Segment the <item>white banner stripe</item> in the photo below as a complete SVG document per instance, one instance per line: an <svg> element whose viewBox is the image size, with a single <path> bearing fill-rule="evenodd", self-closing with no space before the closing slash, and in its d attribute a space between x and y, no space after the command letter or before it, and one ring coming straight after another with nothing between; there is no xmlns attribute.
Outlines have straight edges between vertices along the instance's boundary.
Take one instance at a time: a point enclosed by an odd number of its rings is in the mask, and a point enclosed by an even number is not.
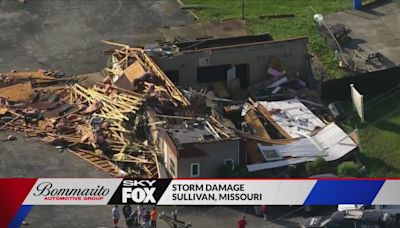
<svg viewBox="0 0 400 228"><path fill-rule="evenodd" d="M157 205L264 205L302 205L318 180L173 180L159 201ZM231 185L234 189L217 189L220 187L226 187Z"/></svg>
<svg viewBox="0 0 400 228"><path fill-rule="evenodd" d="M400 180L386 180L374 200L372 204L375 205L400 205Z"/></svg>

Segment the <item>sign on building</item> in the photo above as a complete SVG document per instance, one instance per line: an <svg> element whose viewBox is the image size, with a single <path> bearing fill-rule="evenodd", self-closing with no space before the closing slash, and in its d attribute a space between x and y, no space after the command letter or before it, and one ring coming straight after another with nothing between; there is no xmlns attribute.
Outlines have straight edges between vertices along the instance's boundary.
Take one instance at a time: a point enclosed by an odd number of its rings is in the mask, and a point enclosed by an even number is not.
<svg viewBox="0 0 400 228"><path fill-rule="evenodd" d="M210 61L209 57L200 57L199 60L199 66L201 67L208 66L210 65Z"/></svg>
<svg viewBox="0 0 400 228"><path fill-rule="evenodd" d="M363 99L363 95L359 93L359 92L354 86L354 84L351 84L350 86L352 99L353 103L353 108L357 113L359 117L360 117L362 122L364 122L364 108Z"/></svg>

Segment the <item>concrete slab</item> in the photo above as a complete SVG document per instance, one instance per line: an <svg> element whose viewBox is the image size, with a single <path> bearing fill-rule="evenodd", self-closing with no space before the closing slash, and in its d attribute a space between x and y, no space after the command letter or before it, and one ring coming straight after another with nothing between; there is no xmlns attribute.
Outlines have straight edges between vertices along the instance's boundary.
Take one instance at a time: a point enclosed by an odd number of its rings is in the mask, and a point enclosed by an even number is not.
<svg viewBox="0 0 400 228"><path fill-rule="evenodd" d="M131 44L140 44L149 43L147 41L162 38L159 29L163 26L175 26L192 22L193 18L185 10L181 10L176 1L151 0L145 1L135 1L123 0L109 1L93 0L89 1L37 0L27 0L24 5L16 1L0 0L0 59L0 71L8 71L12 69L21 70L35 70L39 68L47 68L63 70L68 73L79 73L96 72L105 66L106 58L102 53L105 47L99 41L104 39Z"/></svg>
<svg viewBox="0 0 400 228"><path fill-rule="evenodd" d="M325 22L329 25L343 24L344 25L352 30L350 34L353 40L348 43L343 48L345 58L353 61L356 66L361 69L365 69L371 71L393 67L400 63L400 32L399 28L400 20L400 3L397 1L381 1L375 4L370 4L363 8L361 13L349 11L335 13L324 16ZM382 59L381 64L372 64L366 65L365 59L369 54L379 52L384 56ZM364 15L370 15L370 17Z"/></svg>
<svg viewBox="0 0 400 228"><path fill-rule="evenodd" d="M96 168L71 153L67 151L59 152L55 147L42 142L37 138L27 138L21 134L12 133L14 135L19 139L16 141L2 142L10 133L8 132L0 132L0 178L11 177L47 177L51 178L68 177L80 177L85 178L94 177L101 178L110 177L106 173L96 170Z"/></svg>

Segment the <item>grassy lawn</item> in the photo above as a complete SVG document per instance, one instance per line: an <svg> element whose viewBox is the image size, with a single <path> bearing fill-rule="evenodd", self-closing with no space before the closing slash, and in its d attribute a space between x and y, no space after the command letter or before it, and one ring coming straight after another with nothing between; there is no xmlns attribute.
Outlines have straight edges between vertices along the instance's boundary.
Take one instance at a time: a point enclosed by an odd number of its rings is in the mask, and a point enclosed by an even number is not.
<svg viewBox="0 0 400 228"><path fill-rule="evenodd" d="M326 70L327 74L326 78L336 78L341 76L341 71L337 68L333 53L325 42L320 36L316 28L316 24L313 19L314 13L310 6L317 12L321 14L325 14L351 8L351 0L245 0L245 17L249 25L252 32L256 34L269 32L275 40L305 35L309 36L309 49L318 59L322 64ZM241 18L242 12L242 0L182 0L186 4L199 4L216 7L217 8L204 8L195 10L195 12L200 18L200 20L211 20ZM274 15L276 14L294 14L295 18L290 18L260 19L259 16L264 15Z"/></svg>
<svg viewBox="0 0 400 228"><path fill-rule="evenodd" d="M369 109L365 110L366 122L362 123L355 118L350 121L347 125L354 127L356 123L360 132L362 151L359 155L362 163L366 166L369 171L369 176L374 177L400 177L400 93Z"/></svg>
<svg viewBox="0 0 400 228"><path fill-rule="evenodd" d="M245 0L245 17L252 33L258 34L268 32L272 35L275 40L305 35L309 36L309 49L319 60L327 71L327 79L337 78L341 76L341 71L337 68L333 53L325 42L320 36L317 30L313 17L314 13L310 6L318 13L325 14L351 8L352 0L347 0ZM400 177L400 93L365 111L366 117L366 123L360 123L356 117L346 123L349 129L357 125L360 131L362 147L362 151L359 155L362 163L368 167L370 177ZM224 19L241 18L242 14L242 0L182 0L186 4L200 4L215 7L217 8L206 8L195 10L195 12L202 21ZM264 15L274 15L276 14L294 14L295 18L267 19L260 19L259 16ZM368 104L368 97L364 102ZM365 4L373 1L364 1ZM351 108L351 102L347 106Z"/></svg>

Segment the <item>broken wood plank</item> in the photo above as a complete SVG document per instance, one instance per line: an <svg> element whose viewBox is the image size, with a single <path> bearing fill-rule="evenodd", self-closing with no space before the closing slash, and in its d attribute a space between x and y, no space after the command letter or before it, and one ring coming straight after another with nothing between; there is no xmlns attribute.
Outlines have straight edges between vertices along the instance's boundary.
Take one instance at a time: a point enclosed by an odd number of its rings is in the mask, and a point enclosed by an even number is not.
<svg viewBox="0 0 400 228"><path fill-rule="evenodd" d="M275 128L287 139L292 140L293 138L273 119L271 115L268 111L263 105L259 104L258 105L257 107L260 112Z"/></svg>
<svg viewBox="0 0 400 228"><path fill-rule="evenodd" d="M254 110L252 109L250 109L246 114L244 118L247 125L251 127L253 130L254 131L253 134L266 139L271 139L270 135L268 133L263 124L257 116Z"/></svg>
<svg viewBox="0 0 400 228"><path fill-rule="evenodd" d="M118 177L121 176L121 172L119 168L113 163L106 158L91 152L82 150L70 150L73 154L83 159L92 165L104 172L114 177Z"/></svg>
<svg viewBox="0 0 400 228"><path fill-rule="evenodd" d="M0 97L3 97L10 101L19 102L27 101L31 99L32 99L35 94L32 88L31 82L23 82L25 83L21 83L1 88L0 89Z"/></svg>

